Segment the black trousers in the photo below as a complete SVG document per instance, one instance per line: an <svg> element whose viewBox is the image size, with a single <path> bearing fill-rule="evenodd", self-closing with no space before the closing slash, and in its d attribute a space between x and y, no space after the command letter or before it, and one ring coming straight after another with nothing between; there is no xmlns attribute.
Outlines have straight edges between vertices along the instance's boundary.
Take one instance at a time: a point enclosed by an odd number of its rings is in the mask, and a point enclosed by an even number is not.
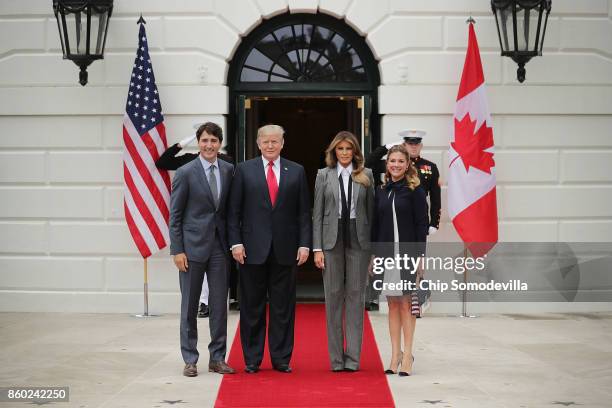
<svg viewBox="0 0 612 408"><path fill-rule="evenodd" d="M245 364L259 366L263 359L266 331L266 295L269 301L268 346L273 365L289 364L293 350L296 294L296 274L294 265L282 265L277 262L272 249L265 263L254 265L244 264L239 266L240 276L240 329L241 341Z"/></svg>

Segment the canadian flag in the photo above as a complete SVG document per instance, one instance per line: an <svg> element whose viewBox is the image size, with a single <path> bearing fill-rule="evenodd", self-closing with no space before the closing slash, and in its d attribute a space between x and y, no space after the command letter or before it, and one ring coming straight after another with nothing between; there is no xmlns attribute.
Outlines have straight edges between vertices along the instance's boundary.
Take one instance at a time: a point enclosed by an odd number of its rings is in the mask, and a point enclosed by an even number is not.
<svg viewBox="0 0 612 408"><path fill-rule="evenodd" d="M470 22L468 46L455 108L453 133L449 149L448 196L448 213L459 235L474 256L483 256L494 246L498 239L498 226L496 196L496 185L493 131L487 102L484 78L479 49L473 25Z"/></svg>

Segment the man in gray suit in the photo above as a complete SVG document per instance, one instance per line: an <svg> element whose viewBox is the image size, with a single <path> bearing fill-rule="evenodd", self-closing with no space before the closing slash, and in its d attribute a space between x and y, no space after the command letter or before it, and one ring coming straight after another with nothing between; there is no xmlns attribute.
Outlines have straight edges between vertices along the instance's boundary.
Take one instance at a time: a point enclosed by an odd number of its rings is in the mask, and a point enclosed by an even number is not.
<svg viewBox="0 0 612 408"><path fill-rule="evenodd" d="M174 262L179 270L179 279L181 294L180 342L182 355L185 363L183 374L190 377L197 376L197 363L199 355L197 348L197 316L200 293L205 273L210 288L209 301L210 318L209 323L211 340L209 344L209 371L224 374L231 374L236 372L225 363L227 330L228 262L228 247L226 233L226 203L233 176L233 165L216 158L223 138L221 128L214 123L208 122L199 127L196 133L200 153L198 158L179 168L176 173L172 185L170 220L170 252L174 257Z"/></svg>

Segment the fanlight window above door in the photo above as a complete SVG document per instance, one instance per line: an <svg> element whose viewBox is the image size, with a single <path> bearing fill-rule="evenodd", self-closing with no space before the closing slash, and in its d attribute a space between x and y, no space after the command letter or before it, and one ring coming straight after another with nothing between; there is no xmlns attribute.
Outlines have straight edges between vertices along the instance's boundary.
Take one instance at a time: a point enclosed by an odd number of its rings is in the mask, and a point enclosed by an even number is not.
<svg viewBox="0 0 612 408"><path fill-rule="evenodd" d="M329 28L312 24L299 23L285 25L268 33L255 44L248 54L241 70L240 77L240 82L353 82L367 82L368 80L362 60L353 46L347 39L337 32Z"/></svg>

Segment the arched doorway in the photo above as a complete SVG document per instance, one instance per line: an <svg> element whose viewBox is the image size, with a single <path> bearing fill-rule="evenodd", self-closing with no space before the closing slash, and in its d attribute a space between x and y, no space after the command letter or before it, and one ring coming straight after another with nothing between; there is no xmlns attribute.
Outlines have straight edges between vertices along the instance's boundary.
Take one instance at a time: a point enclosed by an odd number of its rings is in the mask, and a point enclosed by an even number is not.
<svg viewBox="0 0 612 408"><path fill-rule="evenodd" d="M257 128L270 122L285 127L285 146L281 154L285 157L305 166L312 194L317 169L323 167L323 152L338 130L350 130L361 140L363 150L367 154L380 139L380 122L377 113L377 94L380 78L377 61L363 38L343 21L324 14L291 14L287 13L264 21L243 39L229 64L227 83L230 89L227 128L229 137L228 150L239 162L259 155L255 142ZM298 299L322 299L321 275L310 262L298 270Z"/></svg>

